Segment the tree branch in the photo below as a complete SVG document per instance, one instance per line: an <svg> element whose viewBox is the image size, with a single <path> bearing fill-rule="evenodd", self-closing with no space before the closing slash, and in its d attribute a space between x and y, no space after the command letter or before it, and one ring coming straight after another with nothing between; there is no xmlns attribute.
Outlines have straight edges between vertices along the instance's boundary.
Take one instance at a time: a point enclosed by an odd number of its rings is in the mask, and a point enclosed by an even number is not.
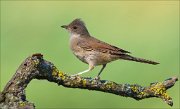
<svg viewBox="0 0 180 109"><path fill-rule="evenodd" d="M173 103L172 98L168 95L166 91L173 86L178 79L177 77L173 77L165 80L166 81L161 82L151 83L150 86L144 87L137 84L118 84L112 81L105 80L101 80L85 77L68 75L58 70L54 65L54 64L48 61L44 60L42 55L40 54L35 54L25 59L25 60L19 67L16 72L13 76L12 78L7 84L2 92L0 92L0 107L3 108L19 108L34 109L35 105L26 100L25 89L29 83L32 79L45 79L51 82L57 83L59 85L70 88L76 88L92 90L100 91L117 95L134 98L134 99L139 100L147 98L154 97L160 98L166 103L172 107Z"/></svg>

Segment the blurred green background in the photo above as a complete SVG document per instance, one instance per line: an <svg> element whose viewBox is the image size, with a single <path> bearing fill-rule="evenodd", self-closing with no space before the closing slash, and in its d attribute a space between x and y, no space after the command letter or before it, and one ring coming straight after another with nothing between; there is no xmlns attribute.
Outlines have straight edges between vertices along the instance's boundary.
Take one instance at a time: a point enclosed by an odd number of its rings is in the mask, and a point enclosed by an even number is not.
<svg viewBox="0 0 180 109"><path fill-rule="evenodd" d="M126 61L116 61L108 65L102 74L100 78L114 81L118 83L137 83L145 86L152 82L158 81L162 81L172 76L179 76L179 1L73 1L1 1L1 67L0 88L3 89L5 85L10 79L23 60L28 56L34 53L40 53L44 54L44 58L54 63L60 70L70 74L74 74L88 68L89 66L79 61L71 52L68 44L69 34L59 26L70 23L74 18L82 18L85 22L92 36L132 52L133 55L136 56L154 60L159 62L162 64L156 66L132 62ZM46 81L33 80L28 86L26 90L28 100L35 103L37 108L171 108L160 99L153 98L137 101L131 98L127 98L101 92L78 89L65 88ZM173 108L179 108L179 81L167 92L173 97L174 103ZM85 74L82 76L88 76L95 77L100 69L102 67L96 67L93 71Z"/></svg>

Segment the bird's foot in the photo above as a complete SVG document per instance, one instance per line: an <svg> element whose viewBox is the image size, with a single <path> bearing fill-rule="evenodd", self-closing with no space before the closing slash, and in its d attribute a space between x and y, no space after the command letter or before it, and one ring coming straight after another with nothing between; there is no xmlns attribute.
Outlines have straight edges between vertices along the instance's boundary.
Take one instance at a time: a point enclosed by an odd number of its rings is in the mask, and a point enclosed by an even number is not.
<svg viewBox="0 0 180 109"><path fill-rule="evenodd" d="M93 79L97 80L100 80L100 76L97 76Z"/></svg>
<svg viewBox="0 0 180 109"><path fill-rule="evenodd" d="M77 73L70 76L78 76L84 73L85 72L81 72Z"/></svg>
<svg viewBox="0 0 180 109"><path fill-rule="evenodd" d="M73 76L79 76L79 74L72 74L74 75L70 75Z"/></svg>

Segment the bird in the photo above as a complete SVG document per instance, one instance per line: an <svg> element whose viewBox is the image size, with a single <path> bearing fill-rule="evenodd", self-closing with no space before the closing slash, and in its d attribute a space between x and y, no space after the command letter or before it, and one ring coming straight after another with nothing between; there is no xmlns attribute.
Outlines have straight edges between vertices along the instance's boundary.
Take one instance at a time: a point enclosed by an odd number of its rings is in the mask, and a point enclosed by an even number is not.
<svg viewBox="0 0 180 109"><path fill-rule="evenodd" d="M130 52L115 46L107 43L96 38L90 35L90 34L85 24L80 18L75 18L70 24L66 25L62 25L61 27L66 29L69 32L70 36L69 45L70 43L70 48L75 56L80 60L85 63L89 65L89 68L74 75L80 75L84 73L88 72L94 69L94 67L101 65L102 65L102 67L97 76L99 79L100 77L100 75L108 63L109 63L116 60L124 60L133 61L137 62L150 64L155 65L160 64L157 62L141 58L136 57L129 55L132 53Z"/></svg>

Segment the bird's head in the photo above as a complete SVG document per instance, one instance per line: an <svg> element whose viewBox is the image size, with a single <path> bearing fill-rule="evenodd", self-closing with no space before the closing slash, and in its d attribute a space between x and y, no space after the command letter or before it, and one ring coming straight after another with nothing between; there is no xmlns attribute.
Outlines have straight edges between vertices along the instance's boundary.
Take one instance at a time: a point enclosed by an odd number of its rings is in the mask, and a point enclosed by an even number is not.
<svg viewBox="0 0 180 109"><path fill-rule="evenodd" d="M89 33L86 27L84 22L80 19L76 19L74 20L68 25L63 25L60 27L67 29L65 30L69 30L67 31L71 34L86 35L89 35Z"/></svg>

